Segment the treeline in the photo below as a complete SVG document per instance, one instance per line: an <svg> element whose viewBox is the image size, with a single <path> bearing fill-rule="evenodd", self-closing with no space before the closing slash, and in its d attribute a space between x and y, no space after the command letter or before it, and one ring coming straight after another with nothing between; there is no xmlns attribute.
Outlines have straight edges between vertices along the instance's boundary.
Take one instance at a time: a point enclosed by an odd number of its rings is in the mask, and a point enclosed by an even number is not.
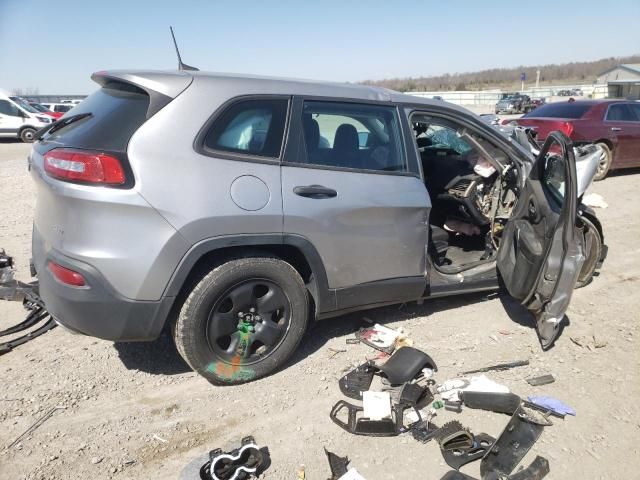
<svg viewBox="0 0 640 480"><path fill-rule="evenodd" d="M533 66L520 66L512 68L496 68L475 72L448 74L437 76L410 78L397 78L375 81L365 80L364 84L380 86L403 92L408 91L434 91L477 90L489 88L520 87L520 76L523 71L526 75L526 83L530 84L536 81L536 70L540 70L540 85L548 84L592 83L599 74L619 64L626 63L640 63L640 54L626 57L611 57L589 62L574 62L562 64L553 64Z"/></svg>

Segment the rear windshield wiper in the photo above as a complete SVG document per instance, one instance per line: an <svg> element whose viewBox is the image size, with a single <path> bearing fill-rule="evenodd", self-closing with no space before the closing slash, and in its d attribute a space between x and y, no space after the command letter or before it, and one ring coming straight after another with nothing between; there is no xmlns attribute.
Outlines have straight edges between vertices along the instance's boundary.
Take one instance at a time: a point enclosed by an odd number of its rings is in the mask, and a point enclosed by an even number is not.
<svg viewBox="0 0 640 480"><path fill-rule="evenodd" d="M87 112L70 116L59 120L50 125L43 128L37 132L35 139L40 140L44 134L48 133L51 134L79 120L93 116L92 113Z"/></svg>

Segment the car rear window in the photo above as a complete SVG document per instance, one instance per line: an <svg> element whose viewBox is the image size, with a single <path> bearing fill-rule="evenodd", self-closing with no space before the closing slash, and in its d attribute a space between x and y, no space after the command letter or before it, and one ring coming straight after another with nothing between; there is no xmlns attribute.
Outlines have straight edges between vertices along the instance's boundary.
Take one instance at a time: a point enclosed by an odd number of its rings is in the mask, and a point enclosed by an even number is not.
<svg viewBox="0 0 640 480"><path fill-rule="evenodd" d="M523 116L523 118L558 118L577 119L582 117L592 106L591 104L585 104L578 102L560 102L556 103L552 103L544 105Z"/></svg>
<svg viewBox="0 0 640 480"><path fill-rule="evenodd" d="M148 94L142 90L132 85L119 82L106 83L102 88L95 92L63 118L84 114L91 114L42 137L44 142L54 141L60 146L125 152L130 138L137 129L146 121L150 100Z"/></svg>

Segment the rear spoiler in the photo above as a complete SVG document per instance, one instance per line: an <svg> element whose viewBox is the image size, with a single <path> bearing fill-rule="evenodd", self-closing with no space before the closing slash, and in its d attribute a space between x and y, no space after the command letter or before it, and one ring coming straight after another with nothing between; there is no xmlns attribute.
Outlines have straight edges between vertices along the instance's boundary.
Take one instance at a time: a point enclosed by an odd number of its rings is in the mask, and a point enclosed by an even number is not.
<svg viewBox="0 0 640 480"><path fill-rule="evenodd" d="M91 79L100 85L104 86L109 83L114 82L130 85L142 90L150 96L150 102L146 117L151 117L170 102L187 88L188 88L193 81L193 76L185 72L174 72L148 71L144 72L128 71L100 71L92 74Z"/></svg>

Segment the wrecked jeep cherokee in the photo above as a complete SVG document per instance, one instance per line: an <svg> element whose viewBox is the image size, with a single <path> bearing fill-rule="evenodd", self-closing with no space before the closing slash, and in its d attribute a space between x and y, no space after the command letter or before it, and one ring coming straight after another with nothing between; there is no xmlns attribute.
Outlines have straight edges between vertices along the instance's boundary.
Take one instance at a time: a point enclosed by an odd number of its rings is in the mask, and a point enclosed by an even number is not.
<svg viewBox="0 0 640 480"><path fill-rule="evenodd" d="M173 334L178 351L193 369L215 384L239 383L265 376L283 365L299 344L310 320L339 316L346 312L439 296L497 289L499 275L507 291L534 313L543 349L554 342L575 285L588 283L606 254L600 222L579 200L596 170L598 152L574 149L566 136L553 133L537 156L526 142L505 136L461 107L372 87L195 72L106 71L91 76L101 87L57 122L41 131L29 157L29 166L38 189L33 232L33 260L45 306L59 324L80 333L114 341L146 341L156 339L165 327Z"/></svg>

